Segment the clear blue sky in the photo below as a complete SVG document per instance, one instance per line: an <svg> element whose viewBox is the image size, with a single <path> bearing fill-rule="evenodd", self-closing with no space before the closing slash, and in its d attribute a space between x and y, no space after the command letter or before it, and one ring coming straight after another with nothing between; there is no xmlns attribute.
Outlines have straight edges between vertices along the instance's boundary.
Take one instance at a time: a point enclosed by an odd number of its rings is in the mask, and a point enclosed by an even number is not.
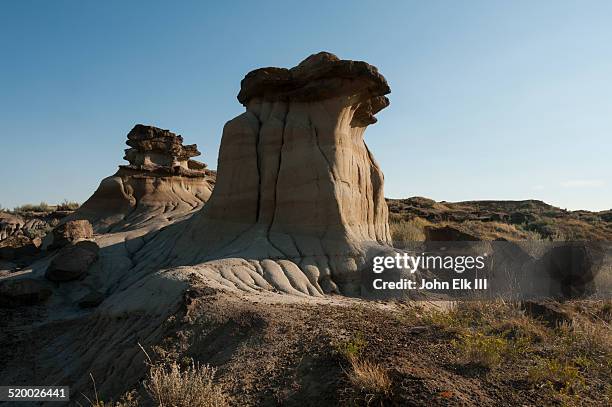
<svg viewBox="0 0 612 407"><path fill-rule="evenodd" d="M223 123L244 110L236 99L240 81L249 70L264 66L292 67L311 53L326 50L346 59L364 60L379 67L391 86L391 106L379 114L379 122L366 132L366 140L385 172L387 197L426 196L437 200L508 199L540 199L564 208L600 210L612 208L612 1L238 1L224 2L116 1L0 1L0 203L5 207L42 200L52 203L65 199L83 201L93 192L102 178L112 174L122 161L125 136L135 123L151 124L183 134L187 143L197 143L203 154L202 159L215 169Z"/></svg>

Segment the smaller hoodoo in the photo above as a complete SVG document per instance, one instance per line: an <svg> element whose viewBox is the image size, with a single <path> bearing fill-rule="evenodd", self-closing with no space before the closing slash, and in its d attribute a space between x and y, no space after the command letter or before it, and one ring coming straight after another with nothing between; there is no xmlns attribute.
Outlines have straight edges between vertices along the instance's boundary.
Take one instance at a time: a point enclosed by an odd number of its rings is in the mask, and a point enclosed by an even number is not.
<svg viewBox="0 0 612 407"><path fill-rule="evenodd" d="M96 233L109 233L144 228L156 229L200 209L210 196L215 182L216 172L207 169L205 164L191 158L201 155L195 144L183 145L183 137L170 131L147 125L138 124L128 133L126 143L129 147L125 152L125 159L130 164L119 166L119 170L113 175L104 179L91 197L73 214L65 220L85 219L90 221Z"/></svg>

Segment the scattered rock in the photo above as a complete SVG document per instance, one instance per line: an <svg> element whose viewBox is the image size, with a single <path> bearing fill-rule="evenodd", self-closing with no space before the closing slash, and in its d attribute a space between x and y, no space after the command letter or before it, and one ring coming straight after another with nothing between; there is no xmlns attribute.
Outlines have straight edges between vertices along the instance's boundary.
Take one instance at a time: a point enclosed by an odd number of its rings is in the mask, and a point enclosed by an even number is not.
<svg viewBox="0 0 612 407"><path fill-rule="evenodd" d="M50 281L59 282L64 282L78 279L87 273L90 267L98 258L99 247L95 242L87 241L81 241L74 245L63 247L49 265L45 275Z"/></svg>
<svg viewBox="0 0 612 407"><path fill-rule="evenodd" d="M0 259L12 261L18 259L22 261L36 257L40 252L40 246L41 242L39 238L31 239L28 237L21 234L17 234L0 241Z"/></svg>
<svg viewBox="0 0 612 407"><path fill-rule="evenodd" d="M12 236L18 232L26 224L23 218L17 215L5 212L0 211L0 241Z"/></svg>
<svg viewBox="0 0 612 407"><path fill-rule="evenodd" d="M79 307L84 308L90 308L97 307L105 298L104 294L97 291L91 291L79 300L78 303Z"/></svg>
<svg viewBox="0 0 612 407"><path fill-rule="evenodd" d="M36 212L28 211L16 213L12 213L0 212L0 241L15 235L23 235L32 239L37 238L42 238L58 224L61 219L73 211L59 211L55 210L48 212Z"/></svg>
<svg viewBox="0 0 612 407"><path fill-rule="evenodd" d="M30 278L0 280L0 306L7 307L13 307L23 305L34 305L45 301L52 293L51 287L46 282Z"/></svg>

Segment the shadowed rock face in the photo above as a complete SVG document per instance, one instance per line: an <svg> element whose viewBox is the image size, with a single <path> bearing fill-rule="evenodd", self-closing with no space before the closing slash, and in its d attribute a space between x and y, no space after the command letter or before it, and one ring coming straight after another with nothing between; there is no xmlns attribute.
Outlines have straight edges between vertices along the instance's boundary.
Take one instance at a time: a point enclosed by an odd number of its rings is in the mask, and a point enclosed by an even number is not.
<svg viewBox="0 0 612 407"><path fill-rule="evenodd" d="M188 262L222 258L246 259L251 262L250 271L257 272L279 289L293 288L306 293L340 292L359 295L359 269L366 264L368 250L390 243L387 208L383 193L383 174L363 140L366 127L377 121L373 115L390 103L384 95L390 92L385 79L374 67L364 62L341 60L328 52L310 56L293 69L265 68L250 72L242 82L238 99L246 108L246 112L226 123L220 148L217 181L213 195L202 212L192 219L187 236L176 248L176 253Z"/></svg>
<svg viewBox="0 0 612 407"><path fill-rule="evenodd" d="M206 164L189 159L200 154L196 145L183 145L183 138L169 131L150 126L138 124L128 134L126 144L131 147L125 150L125 159L130 163L120 167L116 174L103 180L97 190L75 213L65 219L64 222L79 219L89 220L97 233L117 232L142 228L157 229L200 208L208 200L214 184L215 172L206 169Z"/></svg>

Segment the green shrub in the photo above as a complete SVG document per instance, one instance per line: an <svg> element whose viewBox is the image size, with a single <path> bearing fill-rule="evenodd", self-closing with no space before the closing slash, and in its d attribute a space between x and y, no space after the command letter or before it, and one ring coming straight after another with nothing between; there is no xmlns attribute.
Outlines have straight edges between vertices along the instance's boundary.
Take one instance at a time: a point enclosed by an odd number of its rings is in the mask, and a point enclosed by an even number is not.
<svg viewBox="0 0 612 407"><path fill-rule="evenodd" d="M363 337L362 333L357 333L355 336L348 340L336 344L335 348L337 352L344 357L349 360L359 357L362 353L368 343Z"/></svg>

